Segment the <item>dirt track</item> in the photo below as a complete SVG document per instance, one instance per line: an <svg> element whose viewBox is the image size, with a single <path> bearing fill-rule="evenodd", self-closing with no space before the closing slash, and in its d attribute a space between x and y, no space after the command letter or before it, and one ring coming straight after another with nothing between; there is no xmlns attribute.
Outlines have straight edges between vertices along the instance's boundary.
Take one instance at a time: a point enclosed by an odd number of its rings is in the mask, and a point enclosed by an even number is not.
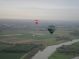
<svg viewBox="0 0 79 59"><path fill-rule="evenodd" d="M8 34L6 35L0 35L1 36L13 36L20 35L24 35L22 34Z"/></svg>

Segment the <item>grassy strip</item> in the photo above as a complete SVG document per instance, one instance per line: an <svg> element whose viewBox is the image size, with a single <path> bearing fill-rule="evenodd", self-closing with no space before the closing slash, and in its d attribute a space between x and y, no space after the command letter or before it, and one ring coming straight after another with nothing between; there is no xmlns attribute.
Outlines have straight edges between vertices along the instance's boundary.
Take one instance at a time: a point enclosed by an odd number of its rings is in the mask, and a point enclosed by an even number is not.
<svg viewBox="0 0 79 59"><path fill-rule="evenodd" d="M69 40L58 40L58 41L55 39L46 39L48 40L43 40L46 42L47 46L56 45L67 41ZM45 43L44 42L44 44L45 44Z"/></svg>
<svg viewBox="0 0 79 59"><path fill-rule="evenodd" d="M73 55L71 54L67 54L55 52L55 53L51 55L48 59L69 59L73 58Z"/></svg>
<svg viewBox="0 0 79 59"><path fill-rule="evenodd" d="M0 59L20 59L21 56L25 54L23 53L0 53Z"/></svg>

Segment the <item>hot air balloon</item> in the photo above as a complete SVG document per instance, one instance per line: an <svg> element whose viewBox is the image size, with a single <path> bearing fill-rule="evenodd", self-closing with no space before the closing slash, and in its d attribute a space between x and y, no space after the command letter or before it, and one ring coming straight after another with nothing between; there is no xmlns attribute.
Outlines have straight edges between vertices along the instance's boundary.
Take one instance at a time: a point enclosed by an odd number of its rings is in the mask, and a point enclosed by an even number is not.
<svg viewBox="0 0 79 59"><path fill-rule="evenodd" d="M34 20L35 24L38 24L40 22L38 20Z"/></svg>
<svg viewBox="0 0 79 59"><path fill-rule="evenodd" d="M49 25L48 28L49 33L52 34L53 34L55 30L55 26L53 25Z"/></svg>

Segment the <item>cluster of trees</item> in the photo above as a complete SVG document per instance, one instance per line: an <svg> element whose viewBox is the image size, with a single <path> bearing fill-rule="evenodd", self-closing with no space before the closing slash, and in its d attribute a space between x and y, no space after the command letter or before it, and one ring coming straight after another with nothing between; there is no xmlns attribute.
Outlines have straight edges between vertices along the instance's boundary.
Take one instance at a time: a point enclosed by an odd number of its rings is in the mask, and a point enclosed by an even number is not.
<svg viewBox="0 0 79 59"><path fill-rule="evenodd" d="M76 43L72 45L64 45L58 48L57 47L57 52L62 53L69 54L73 54L74 55L79 54L79 42L77 43Z"/></svg>

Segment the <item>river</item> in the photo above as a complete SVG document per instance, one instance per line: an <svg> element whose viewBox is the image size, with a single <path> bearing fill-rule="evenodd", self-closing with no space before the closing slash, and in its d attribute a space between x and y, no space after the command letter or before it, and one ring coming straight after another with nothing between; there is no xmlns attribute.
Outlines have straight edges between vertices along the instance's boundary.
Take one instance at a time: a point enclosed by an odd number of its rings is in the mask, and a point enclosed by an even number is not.
<svg viewBox="0 0 79 59"><path fill-rule="evenodd" d="M63 45L70 45L74 43L79 41L79 39L77 39L70 41L66 42L56 45L49 46L47 47L42 51L39 51L35 54L36 55L31 58L33 59L48 59L49 56L57 50L55 49Z"/></svg>
<svg viewBox="0 0 79 59"><path fill-rule="evenodd" d="M74 59L79 59L79 55L78 57L71 58Z"/></svg>

